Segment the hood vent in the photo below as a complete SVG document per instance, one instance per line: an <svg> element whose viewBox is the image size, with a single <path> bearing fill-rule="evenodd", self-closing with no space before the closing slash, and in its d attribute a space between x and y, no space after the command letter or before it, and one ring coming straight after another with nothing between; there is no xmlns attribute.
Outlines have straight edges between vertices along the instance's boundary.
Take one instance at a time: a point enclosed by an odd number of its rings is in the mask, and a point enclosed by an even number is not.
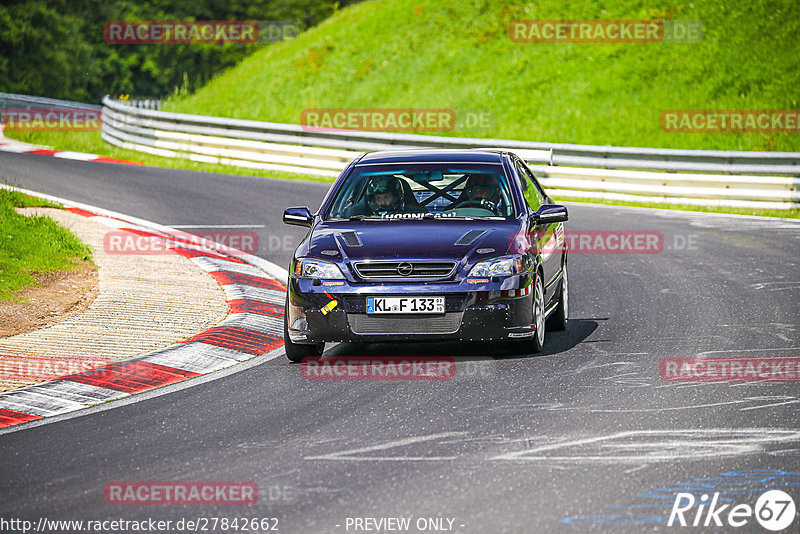
<svg viewBox="0 0 800 534"><path fill-rule="evenodd" d="M351 247L359 247L363 246L363 245L355 231L347 231L339 234L344 240L347 245Z"/></svg>
<svg viewBox="0 0 800 534"><path fill-rule="evenodd" d="M464 246L470 245L476 241L480 237L487 233L487 230L480 230L474 229L469 231L459 238L454 244Z"/></svg>

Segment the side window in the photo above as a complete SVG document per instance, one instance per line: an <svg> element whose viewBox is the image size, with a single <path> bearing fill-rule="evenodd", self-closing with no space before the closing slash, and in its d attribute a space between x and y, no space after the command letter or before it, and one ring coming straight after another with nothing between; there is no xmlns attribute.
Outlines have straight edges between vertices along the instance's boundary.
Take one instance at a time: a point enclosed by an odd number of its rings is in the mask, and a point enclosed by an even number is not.
<svg viewBox="0 0 800 534"><path fill-rule="evenodd" d="M540 184L528 167L523 165L528 174L529 178L538 192L539 197L541 198L543 203L546 202L547 196Z"/></svg>
<svg viewBox="0 0 800 534"><path fill-rule="evenodd" d="M517 160L516 166L520 181L523 190L523 194L530 208L537 211L544 202L544 195L534 177L523 163Z"/></svg>

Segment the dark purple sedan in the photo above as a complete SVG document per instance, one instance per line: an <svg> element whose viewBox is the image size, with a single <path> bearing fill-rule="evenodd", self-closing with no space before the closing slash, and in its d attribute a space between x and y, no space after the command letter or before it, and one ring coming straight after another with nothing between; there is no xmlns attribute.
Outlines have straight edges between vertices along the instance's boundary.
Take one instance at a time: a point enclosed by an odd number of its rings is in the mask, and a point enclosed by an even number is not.
<svg viewBox="0 0 800 534"><path fill-rule="evenodd" d="M326 342L430 341L434 340L507 341L525 345L532 353L542 350L546 328L559 331L567 327L568 308L567 250L563 224L568 218L567 208L553 203L524 162L512 152L497 150L423 150L374 152L355 158L335 181L315 215L306 207L285 209L283 222L310 228L291 261L285 320L285 350L292 362L321 355Z"/></svg>

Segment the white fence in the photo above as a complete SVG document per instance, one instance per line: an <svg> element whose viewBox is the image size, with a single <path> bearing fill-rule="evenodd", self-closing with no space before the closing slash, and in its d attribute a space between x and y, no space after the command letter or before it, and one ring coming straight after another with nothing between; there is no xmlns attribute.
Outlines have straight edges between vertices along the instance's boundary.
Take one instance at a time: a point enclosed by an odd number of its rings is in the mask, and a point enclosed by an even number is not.
<svg viewBox="0 0 800 534"><path fill-rule="evenodd" d="M555 198L595 198L695 205L777 209L800 208L800 153L683 150L553 144L508 140L465 138L345 130L315 131L296 125L164 112L149 108L157 106L123 102L104 97L102 137L113 145L160 156L186 158L194 161L335 177L359 152L424 147L449 148L509 148L524 158ZM0 104L4 107L33 107L47 105L55 107L89 107L79 103L0 93Z"/></svg>
<svg viewBox="0 0 800 534"><path fill-rule="evenodd" d="M103 101L103 137L109 143L138 151L169 157L182 157L196 161L334 177L361 151L428 147L449 148L511 148L527 161L555 197L582 197L697 205L782 209L800 208L800 153L709 151L590 146L538 143L507 140L462 138L377 132L347 131L314 131L299 125L274 123L163 112L136 108L105 97Z"/></svg>
<svg viewBox="0 0 800 534"><path fill-rule="evenodd" d="M68 109L72 108L87 109L95 109L100 110L102 106L77 102L41 97L4 93L0 92L0 109L5 108L30 109L31 108L63 108Z"/></svg>

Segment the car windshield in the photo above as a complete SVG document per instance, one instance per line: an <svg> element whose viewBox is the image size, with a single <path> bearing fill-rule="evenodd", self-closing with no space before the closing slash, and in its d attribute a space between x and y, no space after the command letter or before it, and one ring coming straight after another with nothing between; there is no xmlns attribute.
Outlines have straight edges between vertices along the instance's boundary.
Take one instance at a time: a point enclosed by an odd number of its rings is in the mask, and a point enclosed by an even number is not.
<svg viewBox="0 0 800 534"><path fill-rule="evenodd" d="M493 218L506 219L516 216L507 178L500 164L445 163L441 164L405 164L357 165L339 189L326 214L326 220L345 219L474 218Z"/></svg>

